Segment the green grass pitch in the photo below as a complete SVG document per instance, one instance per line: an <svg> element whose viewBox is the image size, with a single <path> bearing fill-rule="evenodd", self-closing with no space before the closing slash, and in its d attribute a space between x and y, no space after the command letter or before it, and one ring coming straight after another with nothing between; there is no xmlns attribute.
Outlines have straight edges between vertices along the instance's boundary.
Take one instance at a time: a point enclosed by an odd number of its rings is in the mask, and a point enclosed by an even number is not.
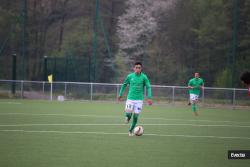
<svg viewBox="0 0 250 167"><path fill-rule="evenodd" d="M137 137L128 137L128 131L129 125L124 124L123 103L93 102L57 102L29 100L0 100L0 166L7 167L78 167L82 166L91 167L164 167L168 166L173 167L214 167L247 166L250 164L250 160L228 160L227 156L228 150L250 150L250 110L213 109L203 108L198 105L199 117L193 117L190 106L181 106L162 105L144 106L143 110L139 118L138 124L144 126L144 132L143 136Z"/></svg>

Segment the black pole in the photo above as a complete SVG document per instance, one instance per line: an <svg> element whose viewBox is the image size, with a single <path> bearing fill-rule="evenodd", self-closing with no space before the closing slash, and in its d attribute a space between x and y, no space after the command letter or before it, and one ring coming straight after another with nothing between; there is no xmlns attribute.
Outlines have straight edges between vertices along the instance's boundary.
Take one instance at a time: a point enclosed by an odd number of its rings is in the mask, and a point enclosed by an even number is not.
<svg viewBox="0 0 250 167"><path fill-rule="evenodd" d="M58 58L54 57L54 65L52 74L53 76L53 82L56 78L56 69L57 63L57 59Z"/></svg>
<svg viewBox="0 0 250 167"><path fill-rule="evenodd" d="M89 71L88 76L88 82L91 82L91 55L89 54L88 67L88 73Z"/></svg>
<svg viewBox="0 0 250 167"><path fill-rule="evenodd" d="M11 90L12 94L16 94L15 93L16 82L15 84L16 76L16 54L12 54L12 77L13 83L12 81L12 86Z"/></svg>
<svg viewBox="0 0 250 167"><path fill-rule="evenodd" d="M235 80L236 74L235 69L237 56L238 46L238 13L239 15L238 10L238 0L233 0L233 27L232 40L232 47L231 70L231 87L234 88L236 87ZM232 92L232 94L231 103L234 104L234 92Z"/></svg>
<svg viewBox="0 0 250 167"><path fill-rule="evenodd" d="M231 87L234 88L235 88L236 84L235 86L235 75L236 77L235 67L237 55L238 43L238 9L239 11L238 6L238 0L233 0L233 31L232 38L233 36L232 45L232 52L231 69L231 76L232 74L231 83Z"/></svg>
<svg viewBox="0 0 250 167"><path fill-rule="evenodd" d="M47 56L44 56L44 66L43 71L44 69L44 75L43 80L46 81L47 81Z"/></svg>
<svg viewBox="0 0 250 167"><path fill-rule="evenodd" d="M21 59L22 67L22 78L20 79L25 80L26 76L26 66L27 50L28 46L26 45L28 45L27 40L28 40L27 35L28 35L27 30L27 26L26 28L27 24L27 0L22 0L22 8L21 13L22 25L21 29L22 27L21 44L21 53L22 61Z"/></svg>

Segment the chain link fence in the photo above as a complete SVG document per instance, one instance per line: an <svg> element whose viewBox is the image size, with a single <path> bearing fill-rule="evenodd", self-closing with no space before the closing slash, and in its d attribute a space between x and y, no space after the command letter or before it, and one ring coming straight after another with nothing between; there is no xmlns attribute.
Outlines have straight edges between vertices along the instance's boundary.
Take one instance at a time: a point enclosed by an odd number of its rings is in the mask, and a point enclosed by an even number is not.
<svg viewBox="0 0 250 167"><path fill-rule="evenodd" d="M116 102L121 85L122 84L96 83L70 82L56 82L50 83L42 81L22 81L4 80L0 80L0 99L32 99L53 100L57 100L61 97L63 97L63 100L87 100L112 101ZM204 106L225 106L234 108L237 107L250 107L250 98L247 94L247 89L225 88L219 88L205 87L205 88L200 97L201 104ZM153 99L154 103L159 104L174 104L187 105L189 96L188 93L188 88L183 86L172 86L152 85ZM127 90L123 96L126 97Z"/></svg>

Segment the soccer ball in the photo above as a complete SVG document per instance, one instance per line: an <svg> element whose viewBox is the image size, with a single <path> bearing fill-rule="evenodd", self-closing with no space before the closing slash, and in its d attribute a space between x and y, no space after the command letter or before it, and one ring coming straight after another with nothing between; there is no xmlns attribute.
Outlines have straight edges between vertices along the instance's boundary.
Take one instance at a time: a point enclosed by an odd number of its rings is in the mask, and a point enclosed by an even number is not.
<svg viewBox="0 0 250 167"><path fill-rule="evenodd" d="M142 126L136 126L134 129L134 134L137 136L141 136L143 134L144 130Z"/></svg>

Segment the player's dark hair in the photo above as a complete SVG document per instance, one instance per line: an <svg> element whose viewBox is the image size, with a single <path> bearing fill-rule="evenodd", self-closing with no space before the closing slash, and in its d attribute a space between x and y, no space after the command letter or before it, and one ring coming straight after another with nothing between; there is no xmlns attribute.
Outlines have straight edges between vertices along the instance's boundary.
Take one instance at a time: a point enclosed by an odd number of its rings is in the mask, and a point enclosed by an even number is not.
<svg viewBox="0 0 250 167"><path fill-rule="evenodd" d="M136 66L137 65L141 65L142 67L142 63L140 62L135 62L134 66L135 65Z"/></svg>
<svg viewBox="0 0 250 167"><path fill-rule="evenodd" d="M244 82L244 83L248 85L249 83L250 85L250 72L247 71L245 72L241 75L240 80Z"/></svg>

